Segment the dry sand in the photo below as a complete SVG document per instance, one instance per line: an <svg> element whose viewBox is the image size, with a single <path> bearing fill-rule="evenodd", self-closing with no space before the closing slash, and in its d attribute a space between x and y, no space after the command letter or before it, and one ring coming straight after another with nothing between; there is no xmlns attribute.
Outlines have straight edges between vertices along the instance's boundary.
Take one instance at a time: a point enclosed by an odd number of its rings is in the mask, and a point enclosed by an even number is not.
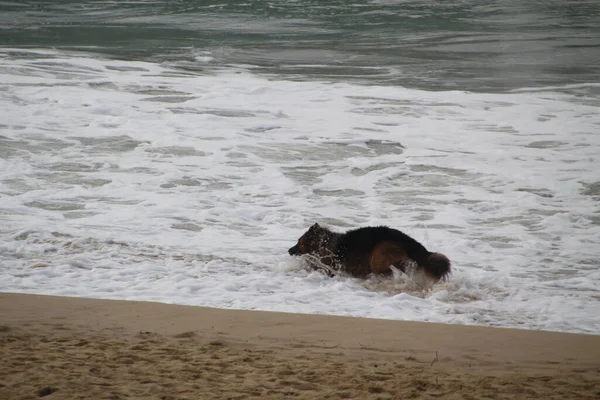
<svg viewBox="0 0 600 400"><path fill-rule="evenodd" d="M0 399L196 399L434 399L600 399L600 336L506 329L268 312L224 310L143 302L116 301L0 293Z"/></svg>

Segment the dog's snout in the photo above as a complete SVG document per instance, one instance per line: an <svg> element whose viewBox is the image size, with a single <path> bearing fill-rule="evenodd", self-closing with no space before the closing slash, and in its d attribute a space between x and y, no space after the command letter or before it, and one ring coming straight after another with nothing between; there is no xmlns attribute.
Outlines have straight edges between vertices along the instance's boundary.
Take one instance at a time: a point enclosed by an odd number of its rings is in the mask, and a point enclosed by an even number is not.
<svg viewBox="0 0 600 400"><path fill-rule="evenodd" d="M296 245L292 247L288 250L288 253L291 255L296 255L300 254L300 250L298 245Z"/></svg>

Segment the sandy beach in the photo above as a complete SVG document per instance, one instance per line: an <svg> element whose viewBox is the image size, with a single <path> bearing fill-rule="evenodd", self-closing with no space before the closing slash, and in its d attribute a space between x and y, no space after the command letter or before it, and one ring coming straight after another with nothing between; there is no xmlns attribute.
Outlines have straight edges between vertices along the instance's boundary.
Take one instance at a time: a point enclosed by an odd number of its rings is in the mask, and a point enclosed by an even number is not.
<svg viewBox="0 0 600 400"><path fill-rule="evenodd" d="M2 293L0 299L0 399L200 399L346 399L434 399L600 399L600 336L494 328L270 312L225 310L144 302L102 300Z"/></svg>

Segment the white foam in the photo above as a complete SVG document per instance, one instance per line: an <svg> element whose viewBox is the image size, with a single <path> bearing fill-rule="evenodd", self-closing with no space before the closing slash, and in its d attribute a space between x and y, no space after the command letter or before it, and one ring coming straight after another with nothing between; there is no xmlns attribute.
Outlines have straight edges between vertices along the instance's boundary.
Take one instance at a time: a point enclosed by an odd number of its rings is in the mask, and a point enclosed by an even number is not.
<svg viewBox="0 0 600 400"><path fill-rule="evenodd" d="M4 111L0 127L0 290L91 297L147 300L228 308L255 309L600 333L600 222L598 218L598 166L600 117L597 108L555 88L496 94L437 92L325 82L294 82L269 79L241 70L222 70L209 75L194 75L154 63L105 60L84 54L36 50L0 50L0 108ZM332 278L307 270L300 261L287 255L287 250L313 221L331 225L334 229L383 224L399 228L453 261L454 272L449 281L425 290L402 274L390 280L375 278L365 281L340 276ZM200 54L199 62L210 62L210 54Z"/></svg>

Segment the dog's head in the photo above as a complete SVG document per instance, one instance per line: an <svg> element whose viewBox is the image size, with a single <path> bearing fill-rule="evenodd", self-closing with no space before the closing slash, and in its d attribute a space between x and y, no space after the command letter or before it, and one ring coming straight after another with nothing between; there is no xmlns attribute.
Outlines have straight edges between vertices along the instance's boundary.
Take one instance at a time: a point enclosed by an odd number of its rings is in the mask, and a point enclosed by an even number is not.
<svg viewBox="0 0 600 400"><path fill-rule="evenodd" d="M316 255L320 253L322 242L323 244L323 239L327 237L328 231L324 228L320 227L318 223L316 223L309 228L309 230L302 235L295 246L291 247L288 251L289 255L293 255L312 254Z"/></svg>

